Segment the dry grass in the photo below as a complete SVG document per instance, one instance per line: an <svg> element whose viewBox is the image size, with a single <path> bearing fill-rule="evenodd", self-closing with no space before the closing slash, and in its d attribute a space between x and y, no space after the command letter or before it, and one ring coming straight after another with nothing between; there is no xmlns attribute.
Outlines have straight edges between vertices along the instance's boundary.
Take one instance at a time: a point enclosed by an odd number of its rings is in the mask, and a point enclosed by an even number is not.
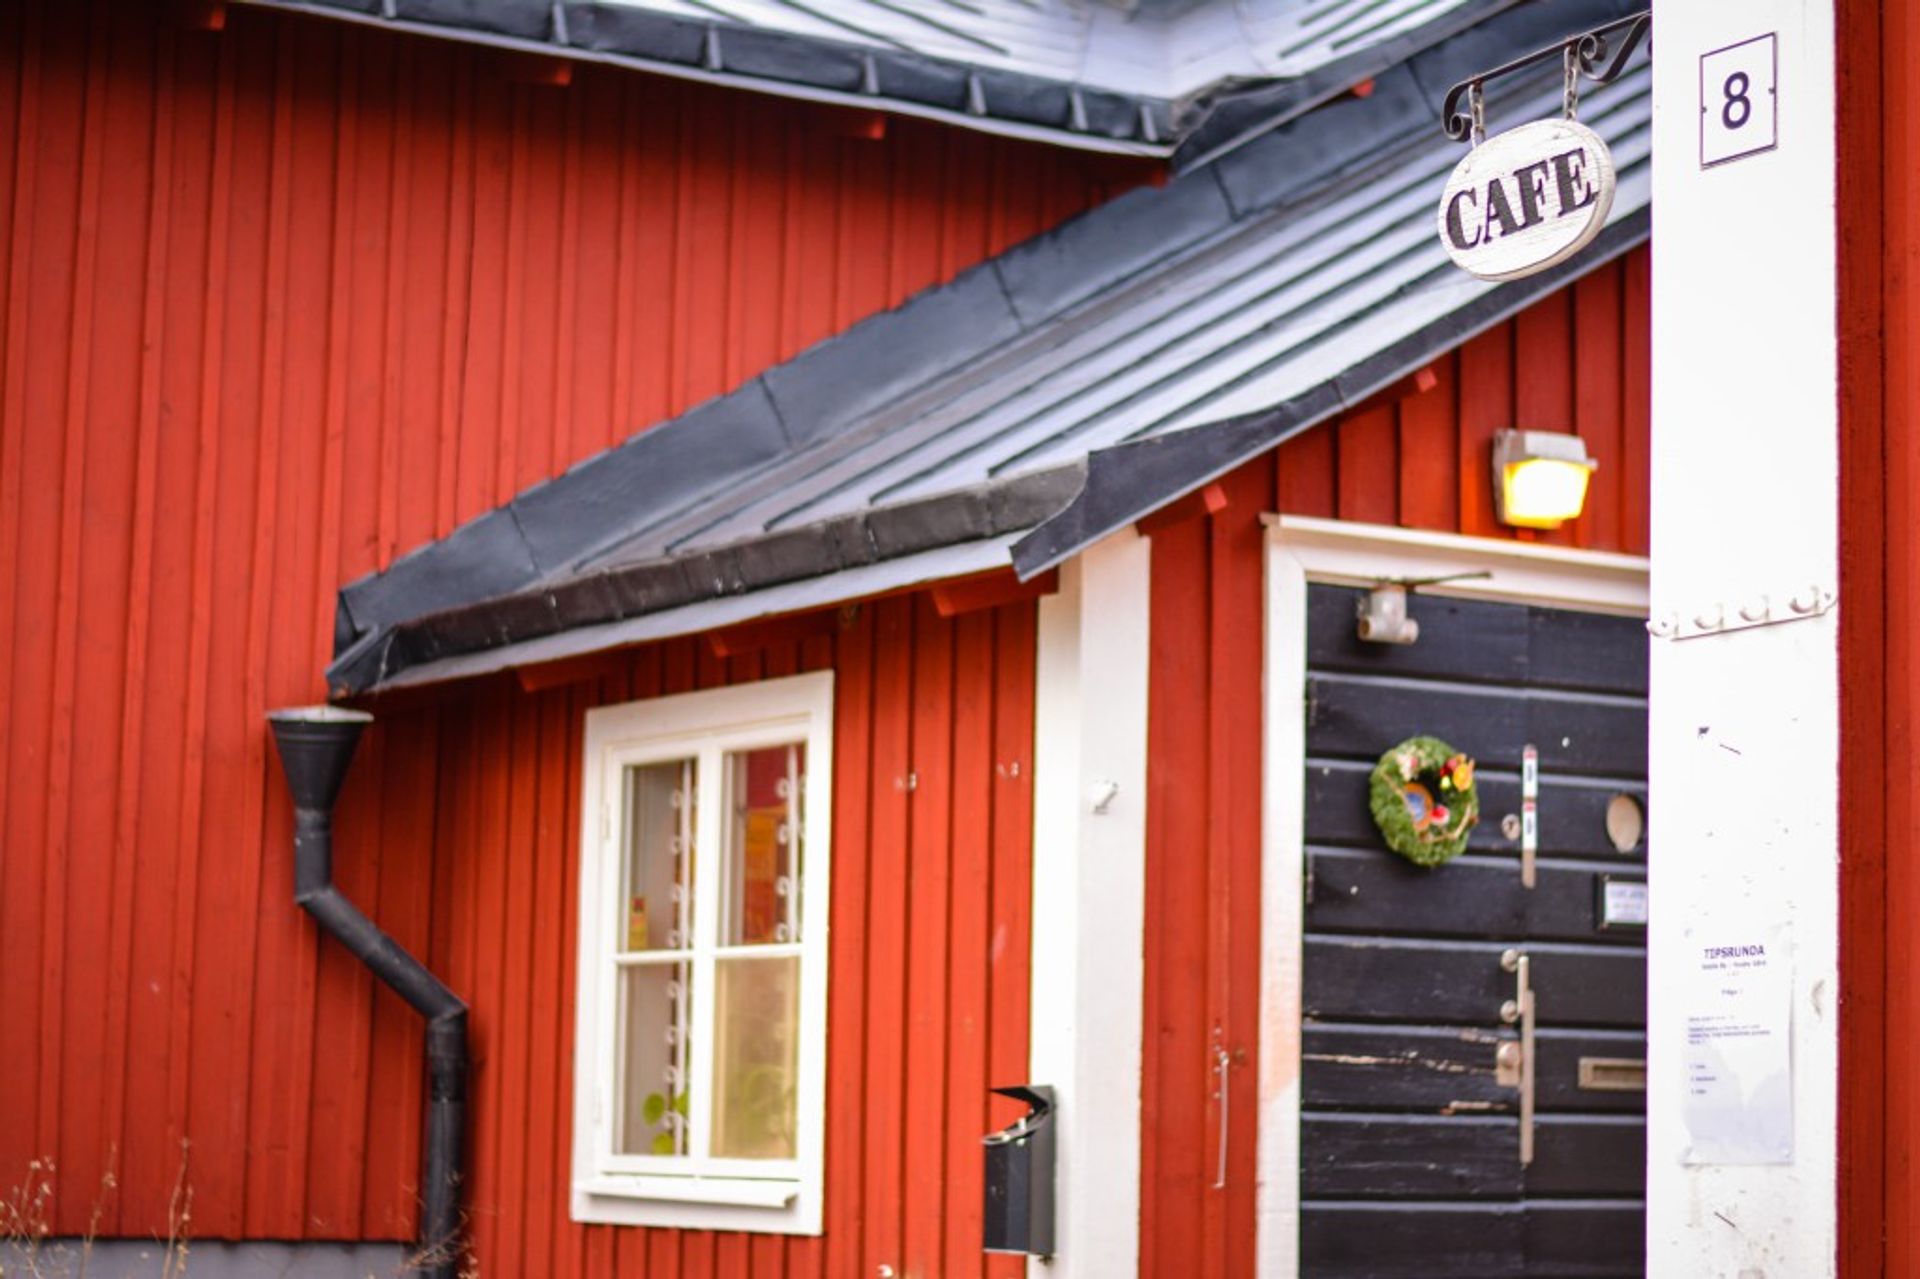
<svg viewBox="0 0 1920 1279"><path fill-rule="evenodd" d="M86 1230L77 1241L52 1239L53 1180L57 1169L51 1157L30 1160L25 1178L0 1197L0 1279L87 1279L100 1224L118 1187L113 1169L118 1151L112 1151L91 1205ZM159 1279L185 1279L190 1249L192 1189L188 1179L188 1143L182 1140L180 1160L168 1205L168 1229L160 1259Z"/></svg>
<svg viewBox="0 0 1920 1279"><path fill-rule="evenodd" d="M117 1157L110 1153L108 1171L103 1174L91 1207L86 1232L77 1240L55 1239L52 1230L55 1165L50 1157L30 1160L25 1178L0 1197L0 1279L88 1279L99 1228L118 1186L112 1167ZM192 1218L193 1190L189 1177L189 1142L182 1141L180 1159L167 1207L167 1234L160 1244L158 1279L188 1279ZM403 1258L395 1277L413 1276L429 1266L457 1260L459 1279L480 1279L479 1265L468 1248L464 1219L461 1231L450 1239L416 1249ZM133 1276L95 1276L91 1279L129 1279Z"/></svg>

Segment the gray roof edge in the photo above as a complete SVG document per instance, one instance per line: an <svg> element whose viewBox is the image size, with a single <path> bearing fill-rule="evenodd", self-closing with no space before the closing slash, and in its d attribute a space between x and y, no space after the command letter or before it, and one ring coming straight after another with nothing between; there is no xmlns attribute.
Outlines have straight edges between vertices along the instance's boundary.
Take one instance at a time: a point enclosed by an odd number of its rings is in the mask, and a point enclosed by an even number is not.
<svg viewBox="0 0 1920 1279"><path fill-rule="evenodd" d="M1104 449L1088 454L1086 481L1072 502L1013 545L1013 565L1023 581L1054 567L1112 533L1216 479L1292 437L1332 417L1558 289L1647 241L1651 233L1651 206L1644 206L1610 224L1586 251L1546 272L1497 286L1354 365L1312 392L1259 412Z"/></svg>
<svg viewBox="0 0 1920 1279"><path fill-rule="evenodd" d="M1068 464L685 553L636 561L410 618L359 636L326 670L329 686L336 697L367 693L404 669L493 647L522 643L570 629L626 620L705 600L722 598L919 554L946 546L1004 536L1033 528L1071 502L1085 480L1085 467L1077 461Z"/></svg>
<svg viewBox="0 0 1920 1279"><path fill-rule="evenodd" d="M390 16L379 0L240 0L253 7L289 11L436 38L644 70L681 78L836 104L901 112L965 127L1047 140L1084 149L1165 157L1178 142L1177 102L1150 94L1134 94L918 53L695 17L637 11L603 22L609 8L577 0L494 0L484 8L458 0L395 0ZM649 47L625 48L601 27L648 33ZM729 43L739 59L736 66L726 62ZM562 23L551 20L556 7L564 13Z"/></svg>
<svg viewBox="0 0 1920 1279"><path fill-rule="evenodd" d="M1298 75L1225 81L1183 98L1117 90L908 50L582 0L340 0L241 0L246 4L446 39L630 68L774 94L911 114L962 127L1035 138L1073 147L1175 159L1181 172L1196 167L1384 69L1522 0L1470 0L1459 8Z"/></svg>
<svg viewBox="0 0 1920 1279"><path fill-rule="evenodd" d="M1525 0L1470 0L1413 29L1363 47L1354 53L1291 79L1247 82L1222 87L1205 98L1182 104L1182 111L1194 117L1169 160L1175 174L1197 169L1388 69Z"/></svg>

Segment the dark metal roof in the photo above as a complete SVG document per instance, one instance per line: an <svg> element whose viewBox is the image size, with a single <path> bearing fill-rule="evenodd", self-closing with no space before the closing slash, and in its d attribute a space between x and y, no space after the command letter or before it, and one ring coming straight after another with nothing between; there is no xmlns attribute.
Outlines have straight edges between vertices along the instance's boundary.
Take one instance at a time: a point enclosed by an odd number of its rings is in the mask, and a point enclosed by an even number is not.
<svg viewBox="0 0 1920 1279"><path fill-rule="evenodd" d="M1516 0L989 0L245 0L253 4L574 58L615 63L771 92L928 116L971 127L1105 150L1192 158L1210 154L1310 107Z"/></svg>
<svg viewBox="0 0 1920 1279"><path fill-rule="evenodd" d="M1432 108L1450 81L1627 7L1608 0L1555 0L1514 10L1382 76L1371 97L1337 102L1161 189L1135 191L767 371L735 391L641 434L342 591L334 687L345 692L473 673L548 656L631 641L658 628L633 624L671 609L695 630L701 601L760 598L763 612L779 611L784 586L858 568L865 575L950 546L985 545L1029 576L1368 395L1647 235L1650 105L1645 65L1584 100L1582 117L1612 144L1620 179L1611 226L1588 252L1554 272L1495 287L1458 272L1433 234L1433 199L1461 149L1441 137ZM1491 104L1493 128L1555 112L1558 83Z"/></svg>

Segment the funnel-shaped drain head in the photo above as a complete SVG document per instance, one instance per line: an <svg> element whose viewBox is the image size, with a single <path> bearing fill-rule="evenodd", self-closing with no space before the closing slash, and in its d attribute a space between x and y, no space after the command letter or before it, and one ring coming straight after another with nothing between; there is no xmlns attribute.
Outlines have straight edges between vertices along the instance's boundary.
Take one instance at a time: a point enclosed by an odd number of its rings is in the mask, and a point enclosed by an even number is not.
<svg viewBox="0 0 1920 1279"><path fill-rule="evenodd" d="M322 705L269 711L268 717L296 808L331 810L345 777L361 733L373 717L365 712Z"/></svg>

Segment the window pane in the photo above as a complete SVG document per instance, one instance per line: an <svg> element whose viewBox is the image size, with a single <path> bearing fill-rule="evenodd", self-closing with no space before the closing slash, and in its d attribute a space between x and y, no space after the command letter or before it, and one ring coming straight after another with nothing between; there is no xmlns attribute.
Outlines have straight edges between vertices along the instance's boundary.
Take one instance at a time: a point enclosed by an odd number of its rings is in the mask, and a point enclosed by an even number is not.
<svg viewBox="0 0 1920 1279"><path fill-rule="evenodd" d="M619 1119L616 1124L616 1154L684 1155L688 1152L688 1087L690 996L687 963L656 963L625 967L621 972L620 1018L623 1053Z"/></svg>
<svg viewBox="0 0 1920 1279"><path fill-rule="evenodd" d="M691 884L694 808L694 768L692 760L678 760L627 768L626 882L619 945L626 952L686 948L692 915Z"/></svg>
<svg viewBox="0 0 1920 1279"><path fill-rule="evenodd" d="M796 1158L796 1111L799 967L798 957L721 959L716 963L714 1083L712 1154L719 1157L785 1159Z"/></svg>
<svg viewBox="0 0 1920 1279"><path fill-rule="evenodd" d="M804 744L796 743L727 754L730 815L725 862L725 887L721 945L745 945L799 941L801 856L799 807L805 761Z"/></svg>

